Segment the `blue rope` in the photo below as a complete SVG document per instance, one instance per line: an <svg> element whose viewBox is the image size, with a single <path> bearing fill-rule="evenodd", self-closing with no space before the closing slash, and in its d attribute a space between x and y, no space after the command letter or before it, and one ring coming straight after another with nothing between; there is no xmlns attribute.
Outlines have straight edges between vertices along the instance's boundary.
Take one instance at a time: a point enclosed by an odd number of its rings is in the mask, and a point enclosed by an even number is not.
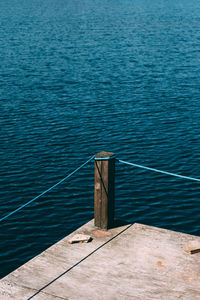
<svg viewBox="0 0 200 300"><path fill-rule="evenodd" d="M200 182L200 179L195 178L187 176L185 176L169 172L163 171L158 169L152 168L137 164L128 162L127 161L119 160L117 160L121 163L129 165L140 168L156 172L164 174L173 176L185 179L187 179Z"/></svg>
<svg viewBox="0 0 200 300"><path fill-rule="evenodd" d="M99 161L110 160L116 158L116 157L115 155L108 157L96 157L98 158L94 157L95 161Z"/></svg>
<svg viewBox="0 0 200 300"><path fill-rule="evenodd" d="M95 158L94 157L93 155L92 157L80 166L65 177L51 187L46 190L31 200L19 207L5 216L1 218L0 217L0 222L6 219L10 216L17 212L28 205L42 196L53 189L60 184L69 178L78 171L82 168L88 163Z"/></svg>

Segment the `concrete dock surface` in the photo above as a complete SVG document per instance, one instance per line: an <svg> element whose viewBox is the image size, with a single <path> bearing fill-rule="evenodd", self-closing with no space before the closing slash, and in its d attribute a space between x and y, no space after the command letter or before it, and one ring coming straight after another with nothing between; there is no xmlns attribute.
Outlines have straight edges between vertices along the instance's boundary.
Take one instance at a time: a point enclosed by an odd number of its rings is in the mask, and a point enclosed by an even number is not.
<svg viewBox="0 0 200 300"><path fill-rule="evenodd" d="M0 300L19 300L30 299L39 300L80 299L131 299L140 300L159 299L169 300L174 299L195 300L200 299L200 251L190 254L186 252L189 242L200 243L200 237L190 235L135 223L136 224L120 226L107 231L99 230L93 226L93 220L52 246L42 253L0 280ZM68 244L68 240L76 233L90 235L93 241L87 243Z"/></svg>

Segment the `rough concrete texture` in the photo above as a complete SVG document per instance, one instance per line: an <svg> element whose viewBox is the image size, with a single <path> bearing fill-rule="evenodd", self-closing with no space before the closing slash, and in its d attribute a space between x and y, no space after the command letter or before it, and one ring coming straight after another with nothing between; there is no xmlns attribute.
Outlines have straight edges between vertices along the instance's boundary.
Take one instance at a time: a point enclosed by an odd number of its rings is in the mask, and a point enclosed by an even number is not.
<svg viewBox="0 0 200 300"><path fill-rule="evenodd" d="M138 300L159 299L169 300L173 299L192 300L200 300L200 252L192 255L185 252L185 247L188 242L193 241L200 242L200 237L197 237L185 234L139 224L128 225L112 229L108 231L97 230L93 225L93 220L73 233L5 277L0 282L0 300L17 300L32 299L36 300L69 299L134 299ZM92 236L93 240L89 243L75 244L68 244L68 239L75 234L86 234Z"/></svg>

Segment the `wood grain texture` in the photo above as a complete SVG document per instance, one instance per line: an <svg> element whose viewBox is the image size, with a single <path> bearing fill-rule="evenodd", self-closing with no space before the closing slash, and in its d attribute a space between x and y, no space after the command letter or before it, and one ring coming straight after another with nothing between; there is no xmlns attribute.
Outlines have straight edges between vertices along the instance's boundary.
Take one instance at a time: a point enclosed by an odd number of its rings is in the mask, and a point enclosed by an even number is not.
<svg viewBox="0 0 200 300"><path fill-rule="evenodd" d="M95 160L95 174L94 197L94 212L95 226L96 226L102 229L107 229L112 227L114 222L114 196L115 174L115 160L114 153L107 152L102 152L98 153L95 157L99 160ZM103 158L103 160L100 159Z"/></svg>
<svg viewBox="0 0 200 300"><path fill-rule="evenodd" d="M173 300L177 299L190 300L200 300L200 252L190 256L184 249L193 240L200 242L200 237L194 236L153 227L140 224L136 224L113 228L106 231L96 229L92 220L42 253L11 273L0 281L0 300L28 300L31 296L33 300L69 299L76 300L82 299L93 300L105 300L109 299L124 300L134 299L139 300ZM82 243L68 244L68 240L76 234L83 234L91 236L93 240L91 243Z"/></svg>

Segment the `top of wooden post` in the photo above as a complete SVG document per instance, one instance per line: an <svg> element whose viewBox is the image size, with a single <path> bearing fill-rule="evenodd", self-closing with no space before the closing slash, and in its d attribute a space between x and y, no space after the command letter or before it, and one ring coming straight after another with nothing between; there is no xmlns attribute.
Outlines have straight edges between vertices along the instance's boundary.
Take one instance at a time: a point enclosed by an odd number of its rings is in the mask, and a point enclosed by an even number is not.
<svg viewBox="0 0 200 300"><path fill-rule="evenodd" d="M108 152L104 151L103 151L101 152L100 152L95 155L95 159L99 160L104 159L102 160L111 159L115 158L115 153Z"/></svg>

